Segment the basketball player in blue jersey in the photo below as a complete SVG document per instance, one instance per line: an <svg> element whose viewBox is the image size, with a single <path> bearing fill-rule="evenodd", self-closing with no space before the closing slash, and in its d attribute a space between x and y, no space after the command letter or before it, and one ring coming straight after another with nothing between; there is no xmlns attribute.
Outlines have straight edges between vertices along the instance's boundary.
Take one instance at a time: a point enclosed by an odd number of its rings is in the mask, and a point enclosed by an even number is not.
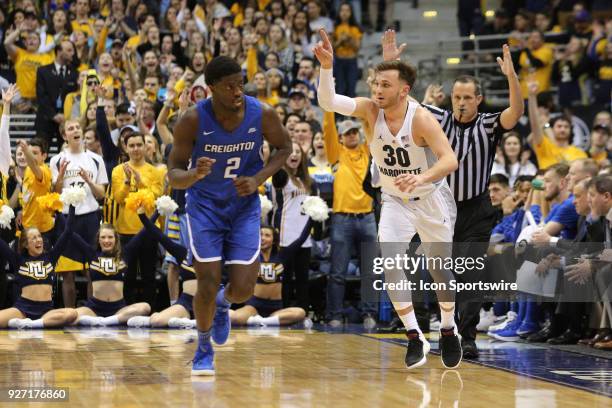
<svg viewBox="0 0 612 408"><path fill-rule="evenodd" d="M230 330L229 307L234 302L243 303L252 296L259 271L260 223L260 205L257 189L284 164L291 150L291 143L287 132L274 109L243 93L244 80L240 64L228 57L216 57L208 64L205 71L206 82L212 93L212 98L201 101L184 114L174 128L174 144L168 160L168 177L172 188L186 190L186 209L190 244L197 281L197 289L194 299L194 312L197 323L199 340L192 366L192 375L214 375L214 354L210 337L218 344L226 343ZM263 138L277 151L264 166L262 158ZM219 291L223 263L229 266L229 283Z"/></svg>

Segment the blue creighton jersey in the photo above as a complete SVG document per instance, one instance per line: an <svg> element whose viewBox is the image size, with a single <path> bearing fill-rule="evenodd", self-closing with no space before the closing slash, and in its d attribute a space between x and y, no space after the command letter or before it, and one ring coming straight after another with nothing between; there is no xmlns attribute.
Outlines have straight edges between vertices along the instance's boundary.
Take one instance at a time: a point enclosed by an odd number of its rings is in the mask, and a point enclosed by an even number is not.
<svg viewBox="0 0 612 408"><path fill-rule="evenodd" d="M244 118L241 124L232 132L225 131L215 118L211 98L198 102L197 107L199 118L199 127L191 159L191 168L196 167L197 159L201 157L208 157L216 160L210 174L190 187L188 191L188 201L205 198L217 201L227 201L238 197L232 180L239 176L254 176L263 168L262 151L263 140L262 127L262 107L258 99L244 95Z"/></svg>

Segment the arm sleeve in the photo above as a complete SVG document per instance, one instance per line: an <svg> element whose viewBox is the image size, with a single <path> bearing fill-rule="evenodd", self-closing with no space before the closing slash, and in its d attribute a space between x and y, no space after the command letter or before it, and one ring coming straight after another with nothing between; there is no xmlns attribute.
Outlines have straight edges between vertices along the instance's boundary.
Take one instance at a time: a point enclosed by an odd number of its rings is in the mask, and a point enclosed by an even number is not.
<svg viewBox="0 0 612 408"><path fill-rule="evenodd" d="M74 220L75 214L75 207L70 204L68 219L66 223L65 227L62 233L57 241L55 245L50 252L50 256L52 264L55 265L63 252L67 246L70 239L73 233L72 228Z"/></svg>
<svg viewBox="0 0 612 408"><path fill-rule="evenodd" d="M309 236L310 235L310 231L314 223L314 222L310 217L301 233L299 237L288 246L281 249L279 255L283 264L293 257L295 252L299 249Z"/></svg>
<svg viewBox="0 0 612 408"><path fill-rule="evenodd" d="M356 109L357 105L355 99L345 96L335 94L335 88L332 69L325 69L321 68L318 89L318 99L319 105L323 110L336 112L346 116L352 116Z"/></svg>
<svg viewBox="0 0 612 408"><path fill-rule="evenodd" d="M112 138L106 115L103 106L96 108L96 131L98 135L104 160L111 162L118 162L119 158L119 147L114 144Z"/></svg>
<svg viewBox="0 0 612 408"><path fill-rule="evenodd" d="M15 253L3 239L0 239L0 258L8 261L10 270L14 273L17 269L17 257Z"/></svg>
<svg viewBox="0 0 612 408"><path fill-rule="evenodd" d="M145 229L149 235L153 237L156 241L160 242L163 247L173 256L179 265L180 265L187 255L187 249L183 246L173 241L158 228L154 224L155 220L155 216L150 219L143 214L139 214L139 217L144 226Z"/></svg>
<svg viewBox="0 0 612 408"><path fill-rule="evenodd" d="M4 175L8 175L10 167L11 156L10 143L9 130L10 116L3 114L0 119L0 173Z"/></svg>
<svg viewBox="0 0 612 408"><path fill-rule="evenodd" d="M84 261L87 262L91 262L95 258L96 252L94 248L89 244L77 233L73 233L71 239L71 243L76 247L83 253Z"/></svg>
<svg viewBox="0 0 612 408"><path fill-rule="evenodd" d="M274 188L278 188L280 189L284 188L288 181L288 175L286 171L282 169L281 169L275 173L272 178L272 184Z"/></svg>

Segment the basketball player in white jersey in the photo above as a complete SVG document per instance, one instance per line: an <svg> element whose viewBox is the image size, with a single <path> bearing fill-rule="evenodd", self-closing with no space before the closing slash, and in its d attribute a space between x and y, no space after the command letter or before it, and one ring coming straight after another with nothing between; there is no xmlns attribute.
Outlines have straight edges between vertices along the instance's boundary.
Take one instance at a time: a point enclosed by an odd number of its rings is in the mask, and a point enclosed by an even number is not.
<svg viewBox="0 0 612 408"><path fill-rule="evenodd" d="M320 30L322 40L313 50L321 65L318 93L319 105L325 110L359 118L363 121L374 164L380 176L379 183L383 192L382 207L379 228L379 242L391 243L381 247L383 257L403 255L415 233L419 234L425 254L429 257L450 257L452 253L453 226L456 215L456 206L444 177L457 169L457 159L441 127L432 115L408 96L416 78L416 69L401 61L383 62L376 67L372 90L373 99L360 97L352 98L335 94L332 71L333 63L333 48L325 32ZM408 369L424 365L430 346L418 327L409 291L389 290L388 294L407 331L408 347L405 362ZM443 365L449 368L457 367L463 356L454 320L454 291L437 291L441 312L440 348ZM399 282L405 279L404 271L397 267L385 270L385 282ZM452 278L452 271L430 268L430 272L435 281L448 283Z"/></svg>

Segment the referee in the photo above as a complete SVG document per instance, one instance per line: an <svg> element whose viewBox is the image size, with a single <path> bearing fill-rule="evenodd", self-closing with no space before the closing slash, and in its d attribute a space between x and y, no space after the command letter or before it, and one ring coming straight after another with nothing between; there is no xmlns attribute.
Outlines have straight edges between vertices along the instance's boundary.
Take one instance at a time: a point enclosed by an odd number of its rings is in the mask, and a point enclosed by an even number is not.
<svg viewBox="0 0 612 408"><path fill-rule="evenodd" d="M453 252L455 257L460 256L478 257L485 254L496 218L496 212L491 203L488 191L489 180L497 147L504 132L512 129L523 114L524 108L518 77L515 71L508 46L503 45L503 59L498 57L497 60L503 73L508 78L510 107L499 113L478 113L478 107L483 99L481 85L477 78L470 76L459 76L454 83L452 93L452 112L428 105L438 99L433 93L433 88L429 87L423 102L425 107L430 110L441 125L459 161L458 169L449 175L447 179L457 205L457 213L453 241L458 244ZM467 359L479 357L475 341L481 303L479 299L462 300L459 293L458 298L458 329L462 337L463 357ZM383 38L383 56L384 60L397 59L405 46L396 47L394 32L388 31ZM473 270L456 276L458 281L467 282L478 282L481 277L481 271Z"/></svg>

